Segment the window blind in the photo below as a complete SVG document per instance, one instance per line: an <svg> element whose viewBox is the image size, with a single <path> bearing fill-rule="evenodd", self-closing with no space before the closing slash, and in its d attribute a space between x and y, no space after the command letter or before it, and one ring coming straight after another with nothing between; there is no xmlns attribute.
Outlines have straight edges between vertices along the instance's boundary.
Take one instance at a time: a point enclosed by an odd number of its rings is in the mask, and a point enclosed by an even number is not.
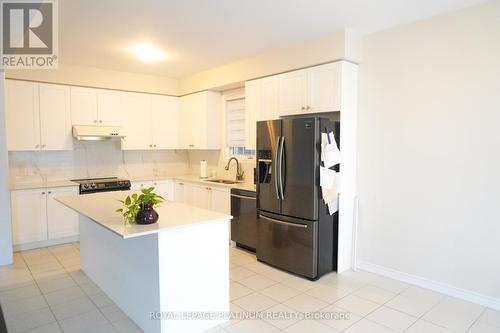
<svg viewBox="0 0 500 333"><path fill-rule="evenodd" d="M238 98L240 99L228 100L226 103L226 143L228 147L245 147L245 98Z"/></svg>

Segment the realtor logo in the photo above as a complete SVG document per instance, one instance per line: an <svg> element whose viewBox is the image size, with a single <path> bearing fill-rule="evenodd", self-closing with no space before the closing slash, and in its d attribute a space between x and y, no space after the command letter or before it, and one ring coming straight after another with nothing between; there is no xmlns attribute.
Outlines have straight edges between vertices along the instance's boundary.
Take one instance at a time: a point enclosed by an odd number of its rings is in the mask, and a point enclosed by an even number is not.
<svg viewBox="0 0 500 333"><path fill-rule="evenodd" d="M57 8L57 0L28 0L24 1L0 0L0 4L1 12L0 16L2 20L1 29L1 63L0 65L2 69L53 69L57 68L57 53L58 49L57 22L58 15Z"/></svg>

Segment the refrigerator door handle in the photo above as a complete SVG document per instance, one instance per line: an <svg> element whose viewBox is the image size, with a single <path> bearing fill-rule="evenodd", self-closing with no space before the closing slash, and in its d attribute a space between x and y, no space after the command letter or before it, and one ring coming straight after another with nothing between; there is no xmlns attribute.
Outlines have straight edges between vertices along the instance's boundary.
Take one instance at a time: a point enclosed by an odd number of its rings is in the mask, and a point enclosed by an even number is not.
<svg viewBox="0 0 500 333"><path fill-rule="evenodd" d="M279 172L280 178L280 192L281 200L284 200L284 180L285 182L284 176L285 172L286 162L284 164L284 148L285 138L283 135L281 138L280 149L279 162L280 174Z"/></svg>
<svg viewBox="0 0 500 333"><path fill-rule="evenodd" d="M306 228L309 226L302 224L293 223L282 221L264 216L263 215L259 215L259 218L261 218L269 221L275 223L289 226L294 227L307 229Z"/></svg>
<svg viewBox="0 0 500 333"><path fill-rule="evenodd" d="M279 177L280 179L279 170L280 170L278 160L279 154L279 150L281 139L281 138L279 135L277 138L276 149L276 153L274 161L274 176L275 188L278 201L279 200L281 200L279 189Z"/></svg>

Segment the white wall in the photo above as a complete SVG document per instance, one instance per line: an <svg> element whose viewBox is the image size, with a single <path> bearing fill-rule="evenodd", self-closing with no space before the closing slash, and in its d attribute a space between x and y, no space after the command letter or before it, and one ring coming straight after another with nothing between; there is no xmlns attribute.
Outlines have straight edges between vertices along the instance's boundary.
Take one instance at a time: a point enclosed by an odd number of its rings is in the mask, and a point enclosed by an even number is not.
<svg viewBox="0 0 500 333"><path fill-rule="evenodd" d="M364 40L364 61L360 66L360 96L358 152L359 236L359 259L371 268L390 269L420 278L423 283L438 282L433 286L442 286L444 291L465 291L465 296L500 308L500 211L500 55L500 2L495 2L366 36Z"/></svg>
<svg viewBox="0 0 500 333"><path fill-rule="evenodd" d="M8 186L8 156L6 147L5 126L5 113L4 108L5 104L4 93L4 85L5 79L4 72L0 72L0 265L3 265L12 263L12 249L11 234L10 211L10 196Z"/></svg>
<svg viewBox="0 0 500 333"><path fill-rule="evenodd" d="M251 56L226 64L181 78L179 82L179 91L181 95L193 92L226 86L227 89L236 88L233 84L260 77L276 74L287 71L342 59L347 59L358 62L361 58L360 35L355 31L348 29L292 44L281 48L277 48Z"/></svg>
<svg viewBox="0 0 500 333"><path fill-rule="evenodd" d="M113 89L151 93L155 93L173 95L178 95L178 80L162 76L158 76L127 72L123 72L98 68L65 64L59 64L58 70L38 70L34 69L20 70L9 70L5 73L7 78L20 79L63 84L79 85L92 87Z"/></svg>

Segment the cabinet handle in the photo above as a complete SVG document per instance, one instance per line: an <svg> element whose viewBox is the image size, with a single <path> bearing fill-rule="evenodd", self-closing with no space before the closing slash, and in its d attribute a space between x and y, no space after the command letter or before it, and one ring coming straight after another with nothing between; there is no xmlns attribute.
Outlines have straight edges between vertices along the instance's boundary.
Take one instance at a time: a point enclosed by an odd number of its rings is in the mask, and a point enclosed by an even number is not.
<svg viewBox="0 0 500 333"><path fill-rule="evenodd" d="M48 194L51 194L53 192L49 191L48 190Z"/></svg>
<svg viewBox="0 0 500 333"><path fill-rule="evenodd" d="M99 123L102 123L102 120L99 120Z"/></svg>
<svg viewBox="0 0 500 333"><path fill-rule="evenodd" d="M40 146L41 145L37 144L36 143L35 148L40 148Z"/></svg>
<svg viewBox="0 0 500 333"><path fill-rule="evenodd" d="M300 108L303 110L307 109L303 106Z"/></svg>
<svg viewBox="0 0 500 333"><path fill-rule="evenodd" d="M177 184L183 186L185 184L183 183L179 183Z"/></svg>
<svg viewBox="0 0 500 333"><path fill-rule="evenodd" d="M306 110L309 110L310 108L310 106L308 106L307 105Z"/></svg>
<svg viewBox="0 0 500 333"><path fill-rule="evenodd" d="M94 123L98 123L98 121L96 120L94 120Z"/></svg>
<svg viewBox="0 0 500 333"><path fill-rule="evenodd" d="M43 195L44 195L47 193L45 192L40 193Z"/></svg>
<svg viewBox="0 0 500 333"><path fill-rule="evenodd" d="M151 144L148 146L151 148L154 146Z"/></svg>
<svg viewBox="0 0 500 333"><path fill-rule="evenodd" d="M46 147L45 143L44 145L43 143L41 146L42 149Z"/></svg>
<svg viewBox="0 0 500 333"><path fill-rule="evenodd" d="M158 146L155 144L152 146L156 148Z"/></svg>

